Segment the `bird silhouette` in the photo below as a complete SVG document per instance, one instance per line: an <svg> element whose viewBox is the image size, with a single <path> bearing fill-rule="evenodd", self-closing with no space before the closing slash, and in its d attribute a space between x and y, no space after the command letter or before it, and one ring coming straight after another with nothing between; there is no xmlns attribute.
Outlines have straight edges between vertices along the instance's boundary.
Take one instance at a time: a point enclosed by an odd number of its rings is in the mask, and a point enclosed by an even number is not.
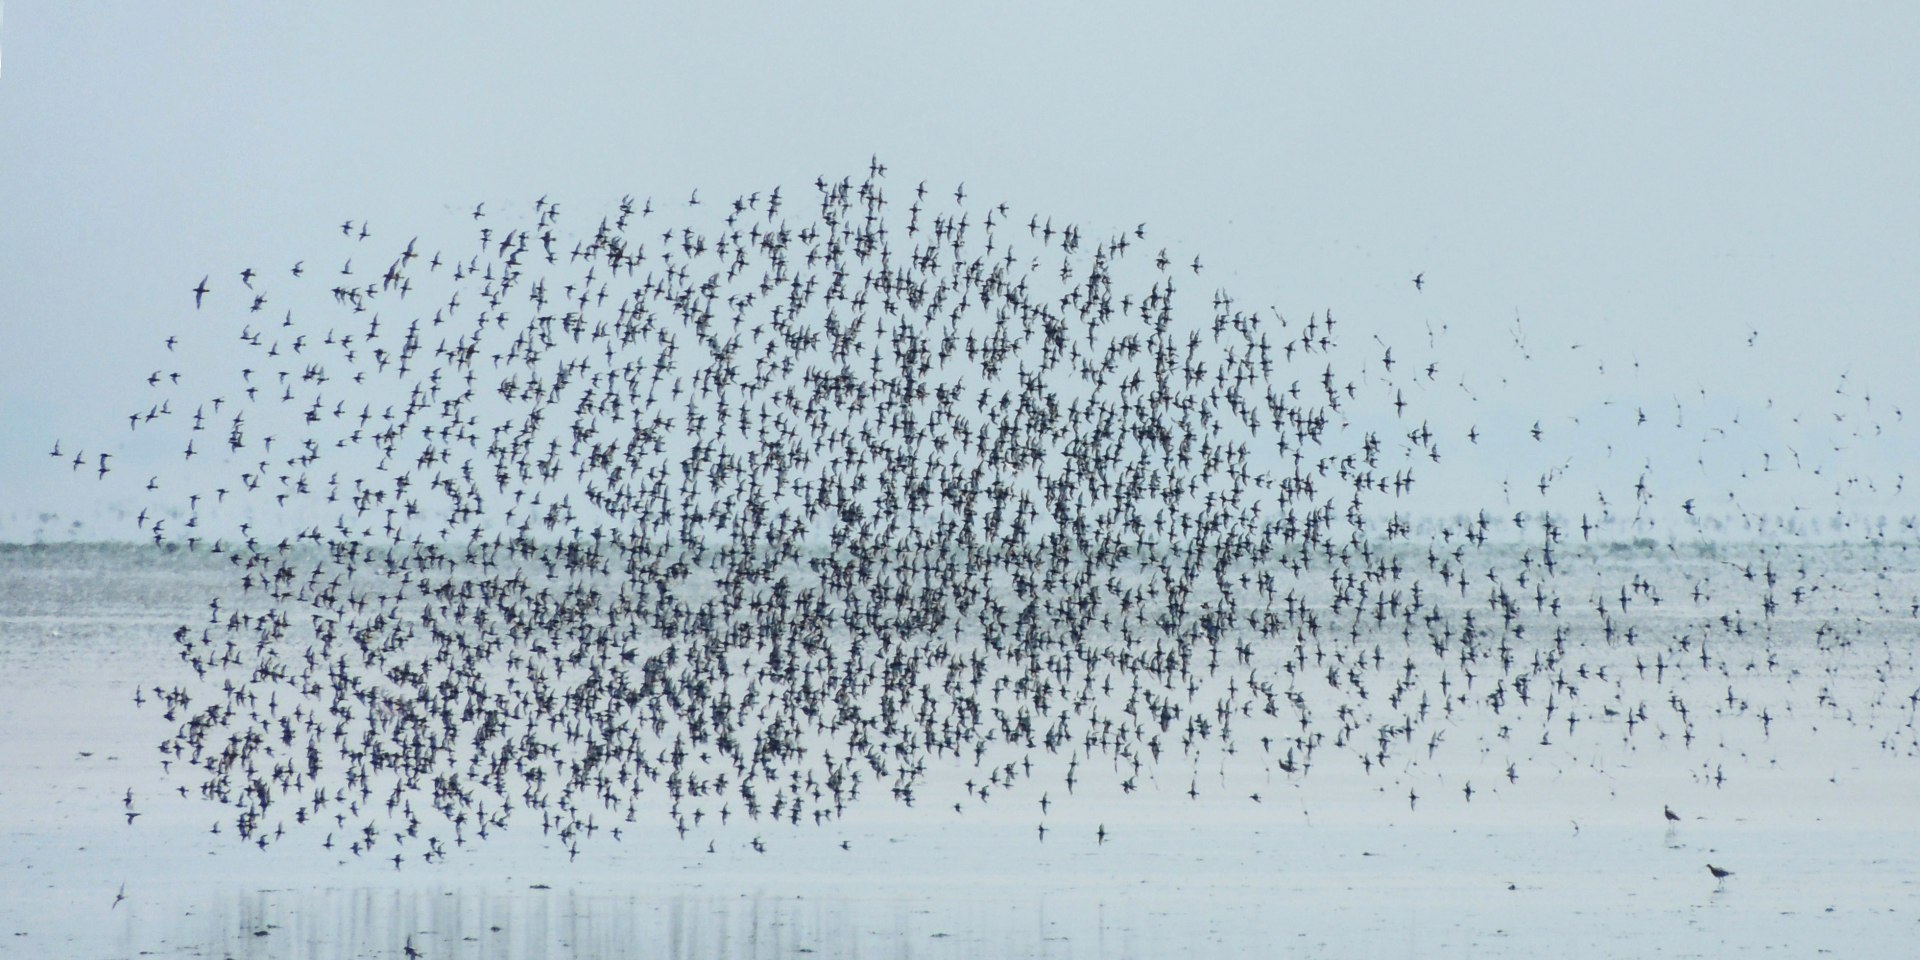
<svg viewBox="0 0 1920 960"><path fill-rule="evenodd" d="M1433 349L1379 335L1348 343L1356 322L1249 307L1228 290L1198 291L1200 256L1144 247L1145 225L1110 230L922 186L893 193L878 156L861 171L662 206L630 197L589 215L550 199L449 207L455 236L391 243L356 215L305 253L330 271L237 271L246 293L193 287L204 368L151 367L113 444L53 444L54 467L126 490L135 529L156 548L207 557L226 579L172 636L189 678L141 697L170 722L161 755L241 841L263 847L300 833L401 865L524 828L575 854L646 814L687 835L830 822L875 801L951 817L992 802L1079 804L1091 781L1133 793L1255 799L1339 763L1426 816L1457 801L1418 780L1452 751L1493 753L1508 781L1603 738L1704 751L1711 723L1770 735L1790 714L1782 610L1806 615L1815 650L1841 649L1864 634L1845 614L1813 615L1840 591L1784 549L1740 571L1711 556L1638 562L1686 544L1620 535L1715 521L1721 494L1648 466L1588 477L1567 448L1577 427L1547 407L1444 415L1473 385L1438 381ZM1476 510L1416 519L1409 507L1464 437L1517 478ZM1199 792L1197 782L1230 755L1263 779ZM113 450L178 453L125 480ZM1615 406L1623 430L1670 429L1640 420L1636 399ZM1457 802L1499 803L1505 788L1484 783ZM1460 747L1473 716L1495 733Z"/></svg>

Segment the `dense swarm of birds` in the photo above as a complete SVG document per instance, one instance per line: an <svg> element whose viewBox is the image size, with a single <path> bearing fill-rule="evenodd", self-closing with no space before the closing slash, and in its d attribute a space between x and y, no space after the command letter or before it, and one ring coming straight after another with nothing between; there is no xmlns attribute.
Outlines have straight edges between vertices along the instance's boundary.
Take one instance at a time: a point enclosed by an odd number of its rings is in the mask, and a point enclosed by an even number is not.
<svg viewBox="0 0 1920 960"><path fill-rule="evenodd" d="M592 834L642 816L669 816L683 834L733 818L822 823L873 793L914 804L935 767L968 771L956 807L1043 777L1054 791L1100 774L1127 791L1177 779L1198 799L1201 757L1238 753L1291 780L1332 759L1402 772L1440 749L1459 715L1488 715L1511 782L1535 747L1582 728L1691 745L1706 718L1770 727L1786 715L1855 709L1788 689L1809 663L1782 664L1781 606L1817 605L1823 572L1779 545L1733 563L1648 542L1633 553L1672 552L1692 602L1590 540L1597 525L1544 512L1419 524L1398 506L1441 453L1437 430L1410 412L1408 396L1437 372L1382 345L1357 373L1330 312L1292 320L1208 287L1203 263L1154 246L1145 225L1098 234L921 184L893 195L877 160L864 175L713 200L632 200L577 222L545 197L516 214L474 206L471 246L388 245L362 220L338 225L342 257L205 278L191 290L193 314L238 344L209 369L153 373L147 388L166 394L128 422L179 447L179 473L146 481L142 536L229 563L235 586L174 635L191 677L149 690L177 731L159 746L166 766L193 772L180 788L228 806L234 835L263 847L301 825L358 854L433 860L527 817L574 851ZM1823 648L1860 641L1871 618L1837 602L1804 635ZM1726 678L1723 703L1660 696L1667 676L1687 671ZM54 453L104 480L112 454ZM1478 444L1478 429L1448 428L1457 444ZM1908 611L1875 593L1874 616Z"/></svg>

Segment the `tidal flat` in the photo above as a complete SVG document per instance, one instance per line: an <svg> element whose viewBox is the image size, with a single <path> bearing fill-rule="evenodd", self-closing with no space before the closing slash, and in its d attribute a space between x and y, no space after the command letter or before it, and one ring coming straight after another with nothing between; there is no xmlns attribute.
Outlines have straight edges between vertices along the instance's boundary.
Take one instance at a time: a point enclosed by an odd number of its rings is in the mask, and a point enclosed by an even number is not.
<svg viewBox="0 0 1920 960"><path fill-rule="evenodd" d="M1631 668L1648 650L1590 639L1578 649L1590 675L1609 665L1626 699L1678 698L1697 706L1690 743L1670 720L1626 729L1596 707L1590 724L1503 734L1498 714L1460 709L1441 742L1379 767L1332 755L1290 776L1249 736L1227 749L1168 756L1141 775L1044 751L1020 783L973 803L979 770L962 760L930 765L914 805L871 794L823 824L734 817L679 836L657 791L631 821L615 810L575 853L523 809L509 827L430 862L348 852L343 825L310 821L264 849L234 837L230 808L201 796L155 746L174 732L152 692L192 681L174 634L229 583L221 564L180 550L64 545L10 548L0 560L0 660L11 680L0 724L0 955L239 957L749 957L1568 956L1718 956L1776 951L1895 957L1920 929L1920 775L1916 777L1913 622L1873 611L1871 597L1914 594L1920 575L1905 553L1888 547L1862 582L1830 578L1858 610L1823 608L1817 621L1859 624L1844 644L1782 614L1765 649L1725 652L1725 669L1671 670L1657 685ZM1734 872L1716 881L1708 862Z"/></svg>

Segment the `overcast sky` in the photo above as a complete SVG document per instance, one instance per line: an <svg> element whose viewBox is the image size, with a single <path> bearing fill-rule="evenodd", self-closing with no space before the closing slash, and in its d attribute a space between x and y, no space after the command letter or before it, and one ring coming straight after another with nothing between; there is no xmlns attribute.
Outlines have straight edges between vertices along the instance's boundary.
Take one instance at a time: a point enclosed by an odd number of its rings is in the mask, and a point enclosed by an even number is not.
<svg viewBox="0 0 1920 960"><path fill-rule="evenodd" d="M522 205L543 194L590 211L623 196L726 195L859 173L877 153L905 186L921 179L1105 231L1148 222L1160 244L1207 260L1211 283L1295 317L1332 308L1352 338L1430 345L1462 388L1439 405L1508 439L1533 420L1592 425L1605 407L1665 403L1773 435L1794 415L1873 430L1845 446L1879 477L1911 460L1920 322L1920 9L1909 5L1673 4L1660 6L1360 4L955 4L99 3L12 0L0 26L0 539L32 537L44 512L95 523L99 492L46 458L57 437L91 447L139 403L165 338L194 322L191 288L203 277L300 258L345 218L404 235L444 228L479 201ZM1568 430L1589 451L1621 438ZM1493 483L1503 466L1462 467Z"/></svg>

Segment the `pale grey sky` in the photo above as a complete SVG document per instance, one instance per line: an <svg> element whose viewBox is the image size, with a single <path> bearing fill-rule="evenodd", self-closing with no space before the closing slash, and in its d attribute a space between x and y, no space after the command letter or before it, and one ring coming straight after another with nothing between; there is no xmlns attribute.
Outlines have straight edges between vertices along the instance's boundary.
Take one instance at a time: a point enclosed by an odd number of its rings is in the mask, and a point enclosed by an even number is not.
<svg viewBox="0 0 1920 960"><path fill-rule="evenodd" d="M1911 424L1891 408L1919 413L1920 313L1920 8L1728 2L1622 8L1532 4L965 4L301 3L15 3L0 35L0 332L0 538L32 537L42 512L89 519L100 493L45 457L57 437L92 446L138 405L165 338L195 322L190 289L199 279L306 257L343 218L406 235L445 228L476 202L526 203L543 194L595 212L622 196L726 195L856 173L877 153L904 187L922 179L1106 231L1147 221L1159 243L1209 263L1208 283L1295 317L1332 308L1352 339L1424 345L1470 387L1425 402L1506 442L1535 419L1582 429L1554 431L1596 486L1637 468L1600 464L1611 409L1665 405L1699 417L1686 430L1740 418L1757 447L1824 423L1885 428L1846 445L1855 468L1882 477L1915 460ZM1458 467L1461 489L1538 474L1496 457ZM126 449L125 470L167 452ZM138 535L106 524L94 536Z"/></svg>

